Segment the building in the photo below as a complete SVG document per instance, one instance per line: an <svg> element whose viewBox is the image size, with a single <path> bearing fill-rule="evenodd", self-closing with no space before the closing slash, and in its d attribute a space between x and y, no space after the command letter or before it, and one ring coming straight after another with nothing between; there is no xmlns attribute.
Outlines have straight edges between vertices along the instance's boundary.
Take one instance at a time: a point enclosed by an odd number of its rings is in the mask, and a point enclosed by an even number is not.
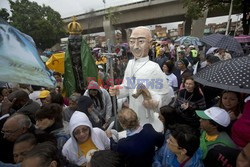
<svg viewBox="0 0 250 167"><path fill-rule="evenodd" d="M204 31L204 35L207 35L215 33L220 33L224 34L226 32L227 22L222 22L224 23L216 24L214 23L206 25ZM241 34L243 32L243 28L242 27L241 22L232 22L230 25L230 29L229 34L234 35L234 33L238 34L239 33ZM237 32L234 31L236 30Z"/></svg>
<svg viewBox="0 0 250 167"><path fill-rule="evenodd" d="M158 38L159 39L167 37L167 27L163 27L160 25L156 25L154 30L152 30L152 34Z"/></svg>

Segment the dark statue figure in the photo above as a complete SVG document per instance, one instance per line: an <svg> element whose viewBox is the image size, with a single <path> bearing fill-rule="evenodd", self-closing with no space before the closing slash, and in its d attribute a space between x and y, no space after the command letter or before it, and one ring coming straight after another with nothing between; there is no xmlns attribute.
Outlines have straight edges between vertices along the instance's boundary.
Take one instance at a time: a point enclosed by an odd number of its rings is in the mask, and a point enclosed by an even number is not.
<svg viewBox="0 0 250 167"><path fill-rule="evenodd" d="M80 35L70 35L68 39L68 46L71 59L73 71L76 82L76 91L79 92L83 92L84 90L84 79L82 71L81 56L81 50L82 36Z"/></svg>
<svg viewBox="0 0 250 167"><path fill-rule="evenodd" d="M89 81L92 80L97 80L97 76L98 72L96 64L89 47L87 43L82 37L82 29L81 25L77 22L75 17L73 17L73 21L68 24L68 31L70 35L69 34L68 43L68 47L65 54L64 65L64 82L63 80L66 96L68 97L71 95L75 92L83 94L86 88Z"/></svg>

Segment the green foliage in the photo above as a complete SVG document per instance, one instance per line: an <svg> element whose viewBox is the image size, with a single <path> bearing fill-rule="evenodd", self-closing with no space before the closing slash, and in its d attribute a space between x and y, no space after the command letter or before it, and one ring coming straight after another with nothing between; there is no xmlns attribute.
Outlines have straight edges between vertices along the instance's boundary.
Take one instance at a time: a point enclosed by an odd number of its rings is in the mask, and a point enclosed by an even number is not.
<svg viewBox="0 0 250 167"><path fill-rule="evenodd" d="M187 8L187 10L186 17L191 18L195 20L203 16L203 12L208 9L211 11L219 10L223 10L227 7L229 7L231 1L229 0L182 0L182 1L184 5L182 6ZM234 5L233 10L237 10L237 9L241 8L242 2L241 4L241 0L234 0Z"/></svg>
<svg viewBox="0 0 250 167"><path fill-rule="evenodd" d="M118 22L118 18L117 15L122 13L118 12L117 13L118 7L110 7L106 9L105 14L106 12L105 19L110 20L112 24L116 24Z"/></svg>
<svg viewBox="0 0 250 167"><path fill-rule="evenodd" d="M12 15L10 18L10 23L15 27L21 31L31 36L36 43L37 47L41 49L45 49L51 47L58 42L59 42L61 37L65 36L66 33L63 27L63 23L60 14L48 6L43 5L43 6L38 5L36 2L31 2L27 0L19 0L13 1L9 0L11 9Z"/></svg>
<svg viewBox="0 0 250 167"><path fill-rule="evenodd" d="M3 20L8 21L9 17L9 14L6 8L2 8L1 10L0 8L0 16Z"/></svg>

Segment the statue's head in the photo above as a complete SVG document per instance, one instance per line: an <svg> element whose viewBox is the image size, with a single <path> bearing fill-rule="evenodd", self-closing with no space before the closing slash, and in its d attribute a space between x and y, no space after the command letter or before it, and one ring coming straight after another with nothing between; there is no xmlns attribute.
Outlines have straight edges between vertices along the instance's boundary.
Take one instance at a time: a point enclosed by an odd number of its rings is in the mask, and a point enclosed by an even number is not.
<svg viewBox="0 0 250 167"><path fill-rule="evenodd" d="M70 35L68 39L68 46L70 50L75 51L80 49L81 48L82 36L80 35Z"/></svg>
<svg viewBox="0 0 250 167"><path fill-rule="evenodd" d="M80 50L81 46L82 38L82 34L81 36L82 30L83 30L81 25L79 24L81 23L76 22L76 18L74 15L72 18L72 22L69 23L67 27L68 29L69 35L70 33L68 40L68 44L70 51L76 51Z"/></svg>
<svg viewBox="0 0 250 167"><path fill-rule="evenodd" d="M136 59L137 59L148 56L149 48L150 50L151 46L152 37L150 29L146 27L142 27L142 26L134 29L131 34L129 42L130 48L130 49Z"/></svg>

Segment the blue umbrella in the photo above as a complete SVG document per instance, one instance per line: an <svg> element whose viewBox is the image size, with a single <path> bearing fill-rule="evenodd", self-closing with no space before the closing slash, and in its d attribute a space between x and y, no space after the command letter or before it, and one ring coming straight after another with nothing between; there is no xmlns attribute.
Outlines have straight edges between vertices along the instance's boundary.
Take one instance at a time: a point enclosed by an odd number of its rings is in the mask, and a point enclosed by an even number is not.
<svg viewBox="0 0 250 167"><path fill-rule="evenodd" d="M15 28L11 26L2 20L0 18L0 48L1 52L0 53L0 81L7 82L27 84L37 85L41 86L50 87L54 87L55 79L51 75L49 71L47 71L45 66L38 54L38 53L35 47L33 39L29 36L24 34Z"/></svg>
<svg viewBox="0 0 250 167"><path fill-rule="evenodd" d="M176 40L175 39L175 43L180 44L178 45L183 45L187 46L192 45L199 46L203 46L203 44L200 40L199 38L191 36L185 36L181 37Z"/></svg>
<svg viewBox="0 0 250 167"><path fill-rule="evenodd" d="M243 53L243 50L239 42L234 38L230 36L219 34L210 34L212 35L204 36L201 40L201 41L213 47L216 47L224 49L238 53Z"/></svg>

